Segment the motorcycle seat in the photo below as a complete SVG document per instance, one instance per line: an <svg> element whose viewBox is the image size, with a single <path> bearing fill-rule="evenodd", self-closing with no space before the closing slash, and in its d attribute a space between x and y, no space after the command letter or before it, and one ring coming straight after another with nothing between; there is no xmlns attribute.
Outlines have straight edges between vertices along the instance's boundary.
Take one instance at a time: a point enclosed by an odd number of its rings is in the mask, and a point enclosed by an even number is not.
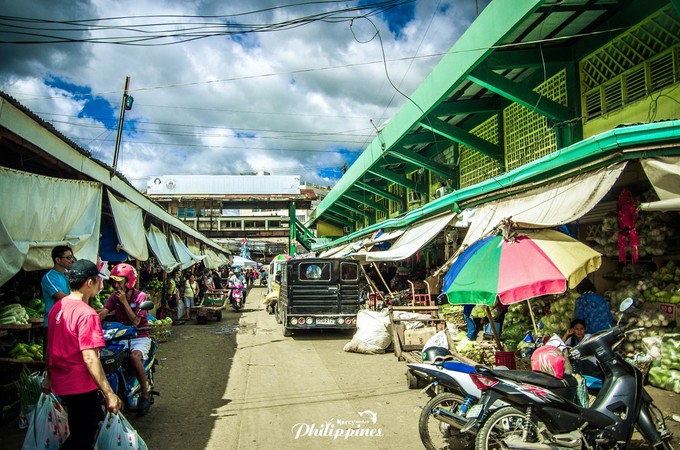
<svg viewBox="0 0 680 450"><path fill-rule="evenodd" d="M499 378L506 379L522 383L526 383L550 389L554 389L573 388L577 387L578 383L577 379L571 375L565 376L564 379L559 379L551 375L542 372L532 371L510 370L496 370L489 368L485 368L484 370Z"/></svg>

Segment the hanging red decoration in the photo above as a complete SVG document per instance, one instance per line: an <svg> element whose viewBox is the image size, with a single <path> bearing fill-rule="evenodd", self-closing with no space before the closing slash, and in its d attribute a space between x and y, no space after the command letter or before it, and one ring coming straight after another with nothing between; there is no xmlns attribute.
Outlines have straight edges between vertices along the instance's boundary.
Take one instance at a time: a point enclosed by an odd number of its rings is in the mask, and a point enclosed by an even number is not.
<svg viewBox="0 0 680 450"><path fill-rule="evenodd" d="M632 193L629 189L623 189L619 195L617 205L617 213L619 229L618 236L619 262L626 262L627 259L626 254L627 246L630 247L631 258L631 262L638 261L638 246L639 242L636 228L637 212L637 205Z"/></svg>

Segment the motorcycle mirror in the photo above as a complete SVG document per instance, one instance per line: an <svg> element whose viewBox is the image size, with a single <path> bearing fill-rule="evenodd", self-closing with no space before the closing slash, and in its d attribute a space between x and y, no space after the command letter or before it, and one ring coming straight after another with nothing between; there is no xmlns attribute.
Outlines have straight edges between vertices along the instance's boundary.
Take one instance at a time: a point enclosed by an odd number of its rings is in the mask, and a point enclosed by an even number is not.
<svg viewBox="0 0 680 450"><path fill-rule="evenodd" d="M143 302L140 305L139 309L142 310L148 310L146 311L153 309L154 305L153 301L147 300Z"/></svg>
<svg viewBox="0 0 680 450"><path fill-rule="evenodd" d="M633 298L629 297L620 302L619 311L623 313L634 305L635 301Z"/></svg>

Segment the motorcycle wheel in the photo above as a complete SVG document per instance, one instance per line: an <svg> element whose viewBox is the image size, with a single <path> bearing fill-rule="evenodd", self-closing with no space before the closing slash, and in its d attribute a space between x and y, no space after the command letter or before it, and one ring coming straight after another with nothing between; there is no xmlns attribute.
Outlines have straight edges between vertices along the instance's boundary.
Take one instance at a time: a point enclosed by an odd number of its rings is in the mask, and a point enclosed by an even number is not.
<svg viewBox="0 0 680 450"><path fill-rule="evenodd" d="M422 443L428 450L451 449L470 450L474 448L474 434L470 433L460 433L460 428L446 423L440 420L432 413L437 409L442 409L448 411L456 411L465 399L460 395L448 392L444 392L434 397L424 406L419 419L419 432Z"/></svg>
<svg viewBox="0 0 680 450"><path fill-rule="evenodd" d="M494 412L484 423L477 435L475 448L481 450L494 450L507 448L503 442L503 440L511 436L521 436L524 430L526 419L525 413L519 409L512 407L503 407ZM538 442L538 432L536 424L530 421L527 437L527 443L533 443Z"/></svg>
<svg viewBox="0 0 680 450"><path fill-rule="evenodd" d="M668 437L663 440L661 444L657 445L655 448L658 450L674 450L674 448L671 442L672 438Z"/></svg>

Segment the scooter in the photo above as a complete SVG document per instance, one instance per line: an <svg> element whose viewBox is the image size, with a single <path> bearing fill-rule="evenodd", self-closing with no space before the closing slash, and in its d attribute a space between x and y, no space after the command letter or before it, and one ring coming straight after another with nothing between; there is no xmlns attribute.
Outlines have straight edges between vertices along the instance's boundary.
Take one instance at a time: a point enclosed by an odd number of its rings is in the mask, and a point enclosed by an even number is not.
<svg viewBox="0 0 680 450"><path fill-rule="evenodd" d="M667 428L662 415L643 386L641 372L614 350L625 340L625 333L618 324L614 327L599 331L570 351L570 358L576 360L594 357L604 374L603 385L591 407L584 407L555 393L562 381L555 378L540 383L528 376L522 376L480 367L477 374L470 375L478 388L484 392L480 403L482 407L477 417L470 420L463 430L474 428L479 421L483 423L476 439L476 448L485 450L498 448L544 450L561 449L625 449L629 445L633 430L637 428L647 443L656 448L671 450L672 433ZM490 406L500 399L512 405L490 412ZM635 300L628 298L619 306L622 314L633 305Z"/></svg>
<svg viewBox="0 0 680 450"><path fill-rule="evenodd" d="M245 287L238 285L231 288L231 296L230 301L231 305L235 312L238 312L242 307L242 292Z"/></svg>
<svg viewBox="0 0 680 450"><path fill-rule="evenodd" d="M130 351L121 342L125 340L129 342L136 337L138 331L146 331L150 328L139 328L115 322L103 322L102 326L106 345L100 352L100 359L107 379L112 389L123 402L123 411L136 411L141 393L141 388L135 374L134 369L129 361ZM156 362L155 355L158 345L154 337L150 336L151 344L147 359L143 361L148 387L150 404L154 404L154 397L161 394L154 390L154 377ZM140 309L149 311L155 305L150 301L146 301L141 304Z"/></svg>

